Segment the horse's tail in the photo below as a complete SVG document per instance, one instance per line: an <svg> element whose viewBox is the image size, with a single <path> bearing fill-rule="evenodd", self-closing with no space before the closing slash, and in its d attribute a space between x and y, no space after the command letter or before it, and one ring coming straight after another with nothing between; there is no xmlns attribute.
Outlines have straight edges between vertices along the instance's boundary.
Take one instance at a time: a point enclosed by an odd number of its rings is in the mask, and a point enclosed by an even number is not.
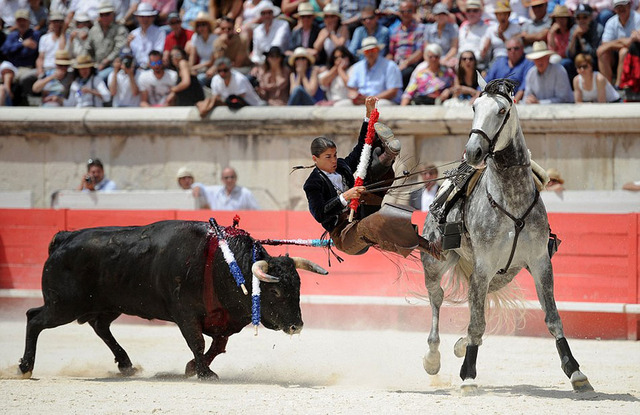
<svg viewBox="0 0 640 415"><path fill-rule="evenodd" d="M495 289L491 286L485 301L485 317L487 321L488 332L494 332L498 330L504 333L510 333L523 325L526 311L523 292L515 281L508 283L499 283ZM468 260L462 257L454 251L449 251L442 269L442 282L446 300L451 303L461 303L468 300L469 281L473 270L473 264Z"/></svg>

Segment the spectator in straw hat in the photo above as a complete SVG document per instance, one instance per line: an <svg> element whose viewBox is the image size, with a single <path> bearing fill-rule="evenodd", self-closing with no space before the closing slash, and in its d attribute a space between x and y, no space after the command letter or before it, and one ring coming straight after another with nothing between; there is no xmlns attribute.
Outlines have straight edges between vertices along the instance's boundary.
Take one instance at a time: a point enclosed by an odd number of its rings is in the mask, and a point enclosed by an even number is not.
<svg viewBox="0 0 640 415"><path fill-rule="evenodd" d="M72 59L74 59L79 56L85 54L89 47L89 31L93 25L89 17L83 13L75 13L73 20L76 28L71 29L67 39L66 48L69 52Z"/></svg>
<svg viewBox="0 0 640 415"><path fill-rule="evenodd" d="M381 50L382 56L386 56L388 52L388 48L390 37L390 32L388 28L380 23L374 6L366 6L362 9L361 16L361 21L362 25L356 28L349 44L349 51L359 60L364 59L363 55L358 54L358 52L362 46L362 43L365 38L373 36L377 39L378 43L384 45L384 48Z"/></svg>
<svg viewBox="0 0 640 415"><path fill-rule="evenodd" d="M34 83L32 90L33 92L42 94L42 106L49 107L59 107L63 105L64 101L68 96L69 90L74 77L72 72L68 71L72 62L69 53L65 50L57 50L55 53L55 70L48 75L44 76Z"/></svg>
<svg viewBox="0 0 640 415"><path fill-rule="evenodd" d="M100 4L98 22L89 31L88 53L92 56L97 63L98 76L105 81L113 70L111 66L113 62L126 44L128 32L126 28L115 21L115 9L110 0L103 0Z"/></svg>
<svg viewBox="0 0 640 415"><path fill-rule="evenodd" d="M532 45L538 41L546 41L551 24L551 19L547 13L547 0L531 0L530 5L531 14L534 16L533 20L526 22L522 25L522 30L521 35L525 45L525 53L530 53L532 50Z"/></svg>
<svg viewBox="0 0 640 415"><path fill-rule="evenodd" d="M308 53L315 57L318 52L314 47L314 44L320 32L320 29L315 20L316 14L311 3L305 2L299 4L297 13L293 15L298 21L298 25L291 33L287 50L285 51L285 55L290 56L294 50L300 47L306 48Z"/></svg>
<svg viewBox="0 0 640 415"><path fill-rule="evenodd" d="M149 53L153 50L160 51L164 51L165 32L153 23L158 12L148 3L139 3L134 14L140 26L132 31L127 38L127 43L133 54L136 61L140 67L147 68L149 63L148 59Z"/></svg>
<svg viewBox="0 0 640 415"><path fill-rule="evenodd" d="M256 13L259 13L262 22L253 30L253 47L251 55L252 62L256 64L260 64L264 62L265 57L264 53L268 51L272 46L277 46L283 51L287 50L289 44L290 32L289 23L281 19L275 19L280 13L280 8L275 6L270 0L265 0L256 7Z"/></svg>
<svg viewBox="0 0 640 415"><path fill-rule="evenodd" d="M193 73L196 74L198 79L202 86L207 86L210 82L215 73L215 67L213 67L214 57L214 44L217 37L214 33L214 23L208 12L200 12L191 24L194 29L194 33L190 41L189 64Z"/></svg>
<svg viewBox="0 0 640 415"><path fill-rule="evenodd" d="M321 14L325 26L320 32L314 44L318 59L317 64L325 64L328 59L336 48L348 45L349 35L347 27L341 23L342 17L336 5L332 3L328 3L324 8Z"/></svg>
<svg viewBox="0 0 640 415"><path fill-rule="evenodd" d="M109 91L105 84L96 74L95 63L90 55L80 55L72 66L75 70L75 79L70 86L68 98L64 100L64 106L69 107L102 107L104 103L110 101L111 96Z"/></svg>
<svg viewBox="0 0 640 415"><path fill-rule="evenodd" d="M352 104L357 105L363 105L366 96L375 96L378 100L378 106L391 105L399 104L403 88L401 72L396 63L381 56L380 53L384 46L378 43L376 37L368 37L363 40L361 49L358 51L363 54L365 58L353 65L351 74L347 85ZM343 100L339 102L340 104L348 102Z"/></svg>
<svg viewBox="0 0 640 415"><path fill-rule="evenodd" d="M10 32L1 47L0 51L4 54L7 61L17 68L14 81L17 85L17 90L14 96L14 105L28 105L27 95L31 92L32 85L37 80L37 72L35 66L38 55L38 44L41 36L40 33L30 28L29 11L25 9L20 9L15 12L16 29Z"/></svg>
<svg viewBox="0 0 640 415"><path fill-rule="evenodd" d="M547 173L549 180L545 186L545 190L550 191L554 191L559 192L564 191L564 180L561 175L558 169L554 168L548 168Z"/></svg>
<svg viewBox="0 0 640 415"><path fill-rule="evenodd" d="M503 56L507 56L507 52L505 44L508 39L520 33L521 29L520 25L509 20L511 12L510 2L507 0L499 0L493 9L497 24L490 26L483 40L483 49L492 62L497 58Z"/></svg>
<svg viewBox="0 0 640 415"><path fill-rule="evenodd" d="M305 47L298 47L289 58L288 63L293 69L290 75L290 96L287 105L313 105L317 102L323 99L324 93L319 87L319 79L318 81L319 68L313 65L315 62L315 58Z"/></svg>
<svg viewBox="0 0 640 415"><path fill-rule="evenodd" d="M563 5L556 5L553 11L550 15L552 23L547 37L547 41L549 48L562 58L566 58L566 51L569 41L570 30L574 23L574 20L571 13L567 7Z"/></svg>
<svg viewBox="0 0 640 415"><path fill-rule="evenodd" d="M524 103L529 104L574 103L574 98L566 70L558 63L550 63L550 58L554 52L548 49L545 41L539 41L534 43L532 52L525 56L534 62L535 67L530 69L527 73L526 78L526 85L524 97Z"/></svg>

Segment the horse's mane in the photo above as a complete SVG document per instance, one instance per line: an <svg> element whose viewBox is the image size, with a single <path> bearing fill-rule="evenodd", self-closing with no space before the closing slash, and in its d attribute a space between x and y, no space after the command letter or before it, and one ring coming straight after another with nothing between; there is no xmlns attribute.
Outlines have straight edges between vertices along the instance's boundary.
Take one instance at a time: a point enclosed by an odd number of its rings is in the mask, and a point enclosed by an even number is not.
<svg viewBox="0 0 640 415"><path fill-rule="evenodd" d="M485 87L483 93L488 94L505 94L508 96L513 96L515 92L519 82L513 80L504 78L496 79L489 82Z"/></svg>

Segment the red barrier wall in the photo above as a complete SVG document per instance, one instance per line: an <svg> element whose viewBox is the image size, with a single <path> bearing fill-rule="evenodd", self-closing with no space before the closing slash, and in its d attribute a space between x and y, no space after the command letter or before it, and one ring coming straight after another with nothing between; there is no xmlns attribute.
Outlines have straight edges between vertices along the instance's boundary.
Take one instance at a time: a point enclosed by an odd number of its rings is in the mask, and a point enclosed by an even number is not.
<svg viewBox="0 0 640 415"><path fill-rule="evenodd" d="M574 302L640 304L639 214L582 214L550 213L549 218L553 230L563 240L560 249L553 260L556 300ZM213 215L221 226L231 224L235 212L190 211L48 210L29 209L25 210L0 209L0 289L39 289L42 267L48 255L47 250L50 240L57 231L109 225L140 225L167 219L200 220L206 221ZM341 263L331 257L330 276L304 275L302 286L302 295L322 295L384 297L410 297L415 293L426 294L420 262L391 257L373 249L362 256L349 256L339 253L346 260ZM322 229L307 212L291 211L237 212L241 219L240 226L256 238L318 238L322 233ZM638 338L638 316L609 313L594 320L592 313L578 313L586 329L578 333L590 337L617 337ZM303 247L267 247L271 254L289 253L308 258L327 268L327 250ZM526 299L537 300L532 279L524 270L517 278L525 293ZM403 317L410 319L413 311L402 310L389 317L388 311L380 312L386 319ZM425 214L416 212L413 223L422 224ZM531 327L546 333L543 322ZM563 312L565 321L573 316ZM603 334L597 330L608 331L610 335Z"/></svg>

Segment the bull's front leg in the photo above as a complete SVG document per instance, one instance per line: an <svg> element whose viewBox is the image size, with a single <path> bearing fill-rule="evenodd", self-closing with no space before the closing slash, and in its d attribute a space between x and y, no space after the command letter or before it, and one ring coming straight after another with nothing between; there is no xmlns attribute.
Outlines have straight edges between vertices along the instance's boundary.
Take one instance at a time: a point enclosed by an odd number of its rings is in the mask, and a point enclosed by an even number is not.
<svg viewBox="0 0 640 415"><path fill-rule="evenodd" d="M178 324L181 332L194 356L194 370L199 379L210 380L217 380L218 376L209 368L210 359L208 362L204 355L205 343L203 336L201 323L198 319L195 318L186 320ZM189 377L189 372L185 374Z"/></svg>
<svg viewBox="0 0 640 415"><path fill-rule="evenodd" d="M226 352L226 345L228 341L229 336L212 336L212 341L211 345L209 349L204 356L206 365L210 366L212 362L215 358L218 355ZM185 370L185 375L188 377L194 376L196 373L196 364L195 360L192 360L187 363Z"/></svg>

